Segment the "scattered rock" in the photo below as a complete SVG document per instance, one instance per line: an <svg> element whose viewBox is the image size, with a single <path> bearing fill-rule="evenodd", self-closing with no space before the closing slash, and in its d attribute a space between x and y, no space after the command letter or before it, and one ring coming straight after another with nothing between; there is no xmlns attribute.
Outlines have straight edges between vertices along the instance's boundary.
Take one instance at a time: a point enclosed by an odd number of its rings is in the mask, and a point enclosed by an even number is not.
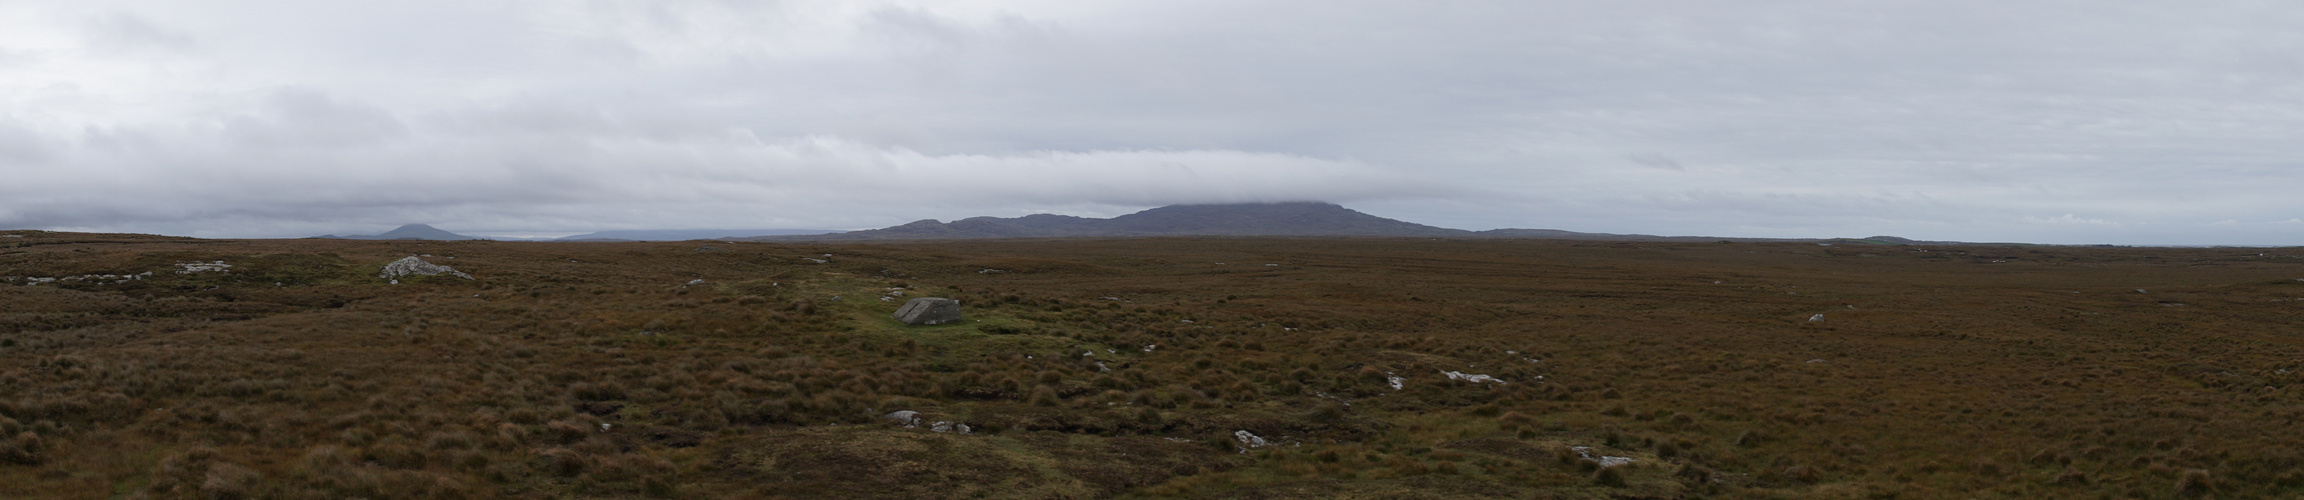
<svg viewBox="0 0 2304 500"><path fill-rule="evenodd" d="M1477 383L1506 383L1504 381L1488 375L1482 374L1470 374L1454 371L1444 371L1442 373L1452 380L1460 380Z"/></svg>
<svg viewBox="0 0 2304 500"><path fill-rule="evenodd" d="M1814 322L1820 322L1824 321L1824 314L1819 313L1810 317L1807 321Z"/></svg>
<svg viewBox="0 0 2304 500"><path fill-rule="evenodd" d="M174 264L180 269L175 273L180 274L189 274L199 272L229 272L229 269L234 266L219 260L206 263L197 262L187 263L180 263Z"/></svg>
<svg viewBox="0 0 2304 500"><path fill-rule="evenodd" d="M0 279L10 282L15 282L21 279L26 286L31 286L49 283L70 282L93 282L97 284L120 284L142 279L151 276L153 272L127 275L101 274L93 274L74 276L53 277L9 276Z"/></svg>
<svg viewBox="0 0 2304 500"><path fill-rule="evenodd" d="M937 421L931 426L930 431L942 433L949 432L955 432L962 435L972 435L972 428L966 424L962 423L943 421Z"/></svg>
<svg viewBox="0 0 2304 500"><path fill-rule="evenodd" d="M397 278L412 275L423 275L428 276L446 274L470 280L471 276L448 267L429 263L415 256L411 256L389 263L383 267L379 277L393 280L397 284Z"/></svg>
<svg viewBox="0 0 2304 500"><path fill-rule="evenodd" d="M953 299L930 297L913 298L897 310L893 315L897 319L909 325L932 325L957 322L963 320L960 302Z"/></svg>
<svg viewBox="0 0 2304 500"><path fill-rule="evenodd" d="M1390 372L1386 372L1386 378L1388 383L1393 390L1401 390L1404 386L1405 377L1398 376Z"/></svg>
<svg viewBox="0 0 2304 500"><path fill-rule="evenodd" d="M1584 460L1596 462L1600 467L1605 468L1627 465L1633 462L1633 458L1616 456L1596 456L1591 453L1591 447L1587 446L1573 446L1572 449Z"/></svg>

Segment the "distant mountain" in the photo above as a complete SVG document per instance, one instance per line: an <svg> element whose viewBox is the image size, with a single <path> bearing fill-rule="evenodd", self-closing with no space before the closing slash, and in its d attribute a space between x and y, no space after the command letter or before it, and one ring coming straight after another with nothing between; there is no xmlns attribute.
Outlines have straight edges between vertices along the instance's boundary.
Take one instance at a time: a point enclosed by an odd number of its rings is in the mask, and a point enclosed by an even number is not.
<svg viewBox="0 0 2304 500"><path fill-rule="evenodd" d="M749 239L778 240L872 240L1146 236L1211 235L1238 236L1433 236L1466 237L1474 232L1429 226L1369 215L1326 202L1287 202L1201 205L1172 205L1107 219L1041 214L1012 218L976 217L945 223L934 220L923 220L888 228L809 236L781 236Z"/></svg>
<svg viewBox="0 0 2304 500"><path fill-rule="evenodd" d="M1686 242L1708 242L1723 241L1746 242L1820 242L1829 240L1732 237L1684 236L1664 236L1637 234L1591 233L1549 229L1530 229L1507 228L1475 232L1475 237L1486 238L1549 239L1606 241Z"/></svg>
<svg viewBox="0 0 2304 500"><path fill-rule="evenodd" d="M346 236L324 235L316 238L333 239L382 240L441 240L450 241L483 239L475 237L466 236L442 230L423 224L407 224L387 232L375 235L358 235Z"/></svg>
<svg viewBox="0 0 2304 500"><path fill-rule="evenodd" d="M813 235L839 232L830 230L787 229L741 230L712 229L695 229L691 230L611 230L570 236L553 239L553 241L679 241L713 239L727 239L760 236L798 235Z"/></svg>
<svg viewBox="0 0 2304 500"><path fill-rule="evenodd" d="M1969 243L1912 240L1888 235L1864 238L1794 239L1587 233L1560 230L1512 228L1476 231L1436 227L1375 216L1323 201L1266 203L1171 205L1106 219L1036 213L1015 218L973 217L947 223L929 219L886 228L845 232L817 230L610 230L552 239L465 236L420 224L409 224L379 235L321 236L317 238L376 240L465 240L488 239L511 241L678 241L708 239L755 241L838 241L1171 236L1331 236L1532 239L1657 242L1804 242L1863 245L1960 245Z"/></svg>
<svg viewBox="0 0 2304 500"><path fill-rule="evenodd" d="M1046 214L1036 214L1012 218L974 217L946 223L930 219L879 229L826 234L764 236L734 239L757 241L927 240L948 239L1169 236L1340 236L1554 239L1606 241L1697 242L1731 241L1744 242L1803 242L1894 245L1909 244L1960 244L1955 242L1921 242L1889 236L1877 236L1861 239L1785 239L1590 233L1548 229L1502 229L1475 231L1428 226L1370 215L1325 202L1288 202L1231 204L1171 205L1106 219Z"/></svg>

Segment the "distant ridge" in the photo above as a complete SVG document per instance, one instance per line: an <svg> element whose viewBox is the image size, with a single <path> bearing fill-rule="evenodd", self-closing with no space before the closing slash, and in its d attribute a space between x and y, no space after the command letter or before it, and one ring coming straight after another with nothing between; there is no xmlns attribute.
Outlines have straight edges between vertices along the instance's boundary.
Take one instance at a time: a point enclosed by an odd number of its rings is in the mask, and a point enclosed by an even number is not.
<svg viewBox="0 0 2304 500"><path fill-rule="evenodd" d="M1977 243L1914 240L1891 236L1819 239L1759 238L1593 233L1548 229L1511 228L1477 231L1437 227L1375 216L1325 202L1281 202L1263 203L1170 205L1105 219L1049 214L1035 214L1009 218L976 216L947 223L929 219L885 228L844 232L817 230L610 230L552 239L466 236L421 224L408 224L381 234L345 236L326 235L315 238L370 240L428 240L449 241L493 239L511 241L683 241L687 240L798 241L950 240L961 239L1182 236L1301 236L1415 237L1474 239L1539 239L1640 242L1804 242L1867 245L1973 245Z"/></svg>
<svg viewBox="0 0 2304 500"><path fill-rule="evenodd" d="M476 240L481 238L462 235L435 228L425 224L407 224L381 234L373 235L357 235L347 236L325 235L316 238L326 239L385 240L438 240L445 241Z"/></svg>
<svg viewBox="0 0 2304 500"><path fill-rule="evenodd" d="M1954 242L1924 242L1889 236L1864 238L1804 239L1750 238L1591 233L1546 229L1502 229L1475 231L1429 226L1370 215L1327 202L1171 205L1106 219L1047 214L1036 214L1013 218L975 217L945 223L930 219L885 228L815 235L765 236L735 239L751 241L841 241L1027 238L1171 236L1330 236L1552 239L1604 241L1697 242L1804 242L1893 245L1916 244L1961 244Z"/></svg>
<svg viewBox="0 0 2304 500"><path fill-rule="evenodd" d="M1205 205L1172 205L1107 219L1041 214L1013 218L975 217L945 223L934 220L923 220L888 228L809 236L781 236L746 239L759 240L881 240L1205 235L1242 236L1467 236L1472 232L1422 225L1369 215L1329 203L1315 202L1285 202Z"/></svg>
<svg viewBox="0 0 2304 500"><path fill-rule="evenodd" d="M689 230L610 230L556 238L550 241L678 241L712 239L725 239L764 236L791 235L813 235L839 232L833 230L781 229L730 230L726 229L691 229Z"/></svg>

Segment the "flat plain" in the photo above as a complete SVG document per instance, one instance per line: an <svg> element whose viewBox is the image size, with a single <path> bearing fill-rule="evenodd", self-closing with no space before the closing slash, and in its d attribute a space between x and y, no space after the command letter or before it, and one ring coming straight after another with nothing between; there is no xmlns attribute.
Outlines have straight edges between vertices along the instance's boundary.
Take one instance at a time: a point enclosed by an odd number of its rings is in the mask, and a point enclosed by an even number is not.
<svg viewBox="0 0 2304 500"><path fill-rule="evenodd" d="M0 498L2250 498L2304 494L2304 394L2287 390L2304 372L2304 249L2157 248L1290 238L1172 238L803 244L739 242L587 243L189 239L8 230L0 236ZM959 324L908 327L888 316L909 297L958 298L968 318ZM378 277L382 265L411 255L473 276Z"/></svg>

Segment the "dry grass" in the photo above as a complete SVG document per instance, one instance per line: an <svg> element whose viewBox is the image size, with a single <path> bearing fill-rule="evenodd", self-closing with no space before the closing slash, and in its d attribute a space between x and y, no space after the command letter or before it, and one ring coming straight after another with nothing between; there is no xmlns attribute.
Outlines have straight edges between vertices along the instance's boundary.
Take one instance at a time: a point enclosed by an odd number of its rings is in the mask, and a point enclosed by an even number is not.
<svg viewBox="0 0 2304 500"><path fill-rule="evenodd" d="M2159 498L2288 496L2304 488L2304 453L2289 432L2304 408L2287 386L2303 376L2304 269L2293 249L2008 248L1246 238L1012 241L840 245L351 241L230 241L32 232L1 249L0 324L0 498L369 498L754 497L1677 498ZM968 323L908 328L886 317L906 297L960 298ZM376 266L414 253L480 278L375 279ZM25 287L22 278L146 273L140 281L73 280ZM233 263L231 273L174 274L175 262ZM896 409L921 412L917 428L879 417ZM968 424L971 435L930 431L938 421ZM1630 457L1630 465L1603 468L1583 456ZM1274 446L1245 449L1235 432L1259 435ZM1451 380L1444 372L1490 375L1503 383Z"/></svg>

